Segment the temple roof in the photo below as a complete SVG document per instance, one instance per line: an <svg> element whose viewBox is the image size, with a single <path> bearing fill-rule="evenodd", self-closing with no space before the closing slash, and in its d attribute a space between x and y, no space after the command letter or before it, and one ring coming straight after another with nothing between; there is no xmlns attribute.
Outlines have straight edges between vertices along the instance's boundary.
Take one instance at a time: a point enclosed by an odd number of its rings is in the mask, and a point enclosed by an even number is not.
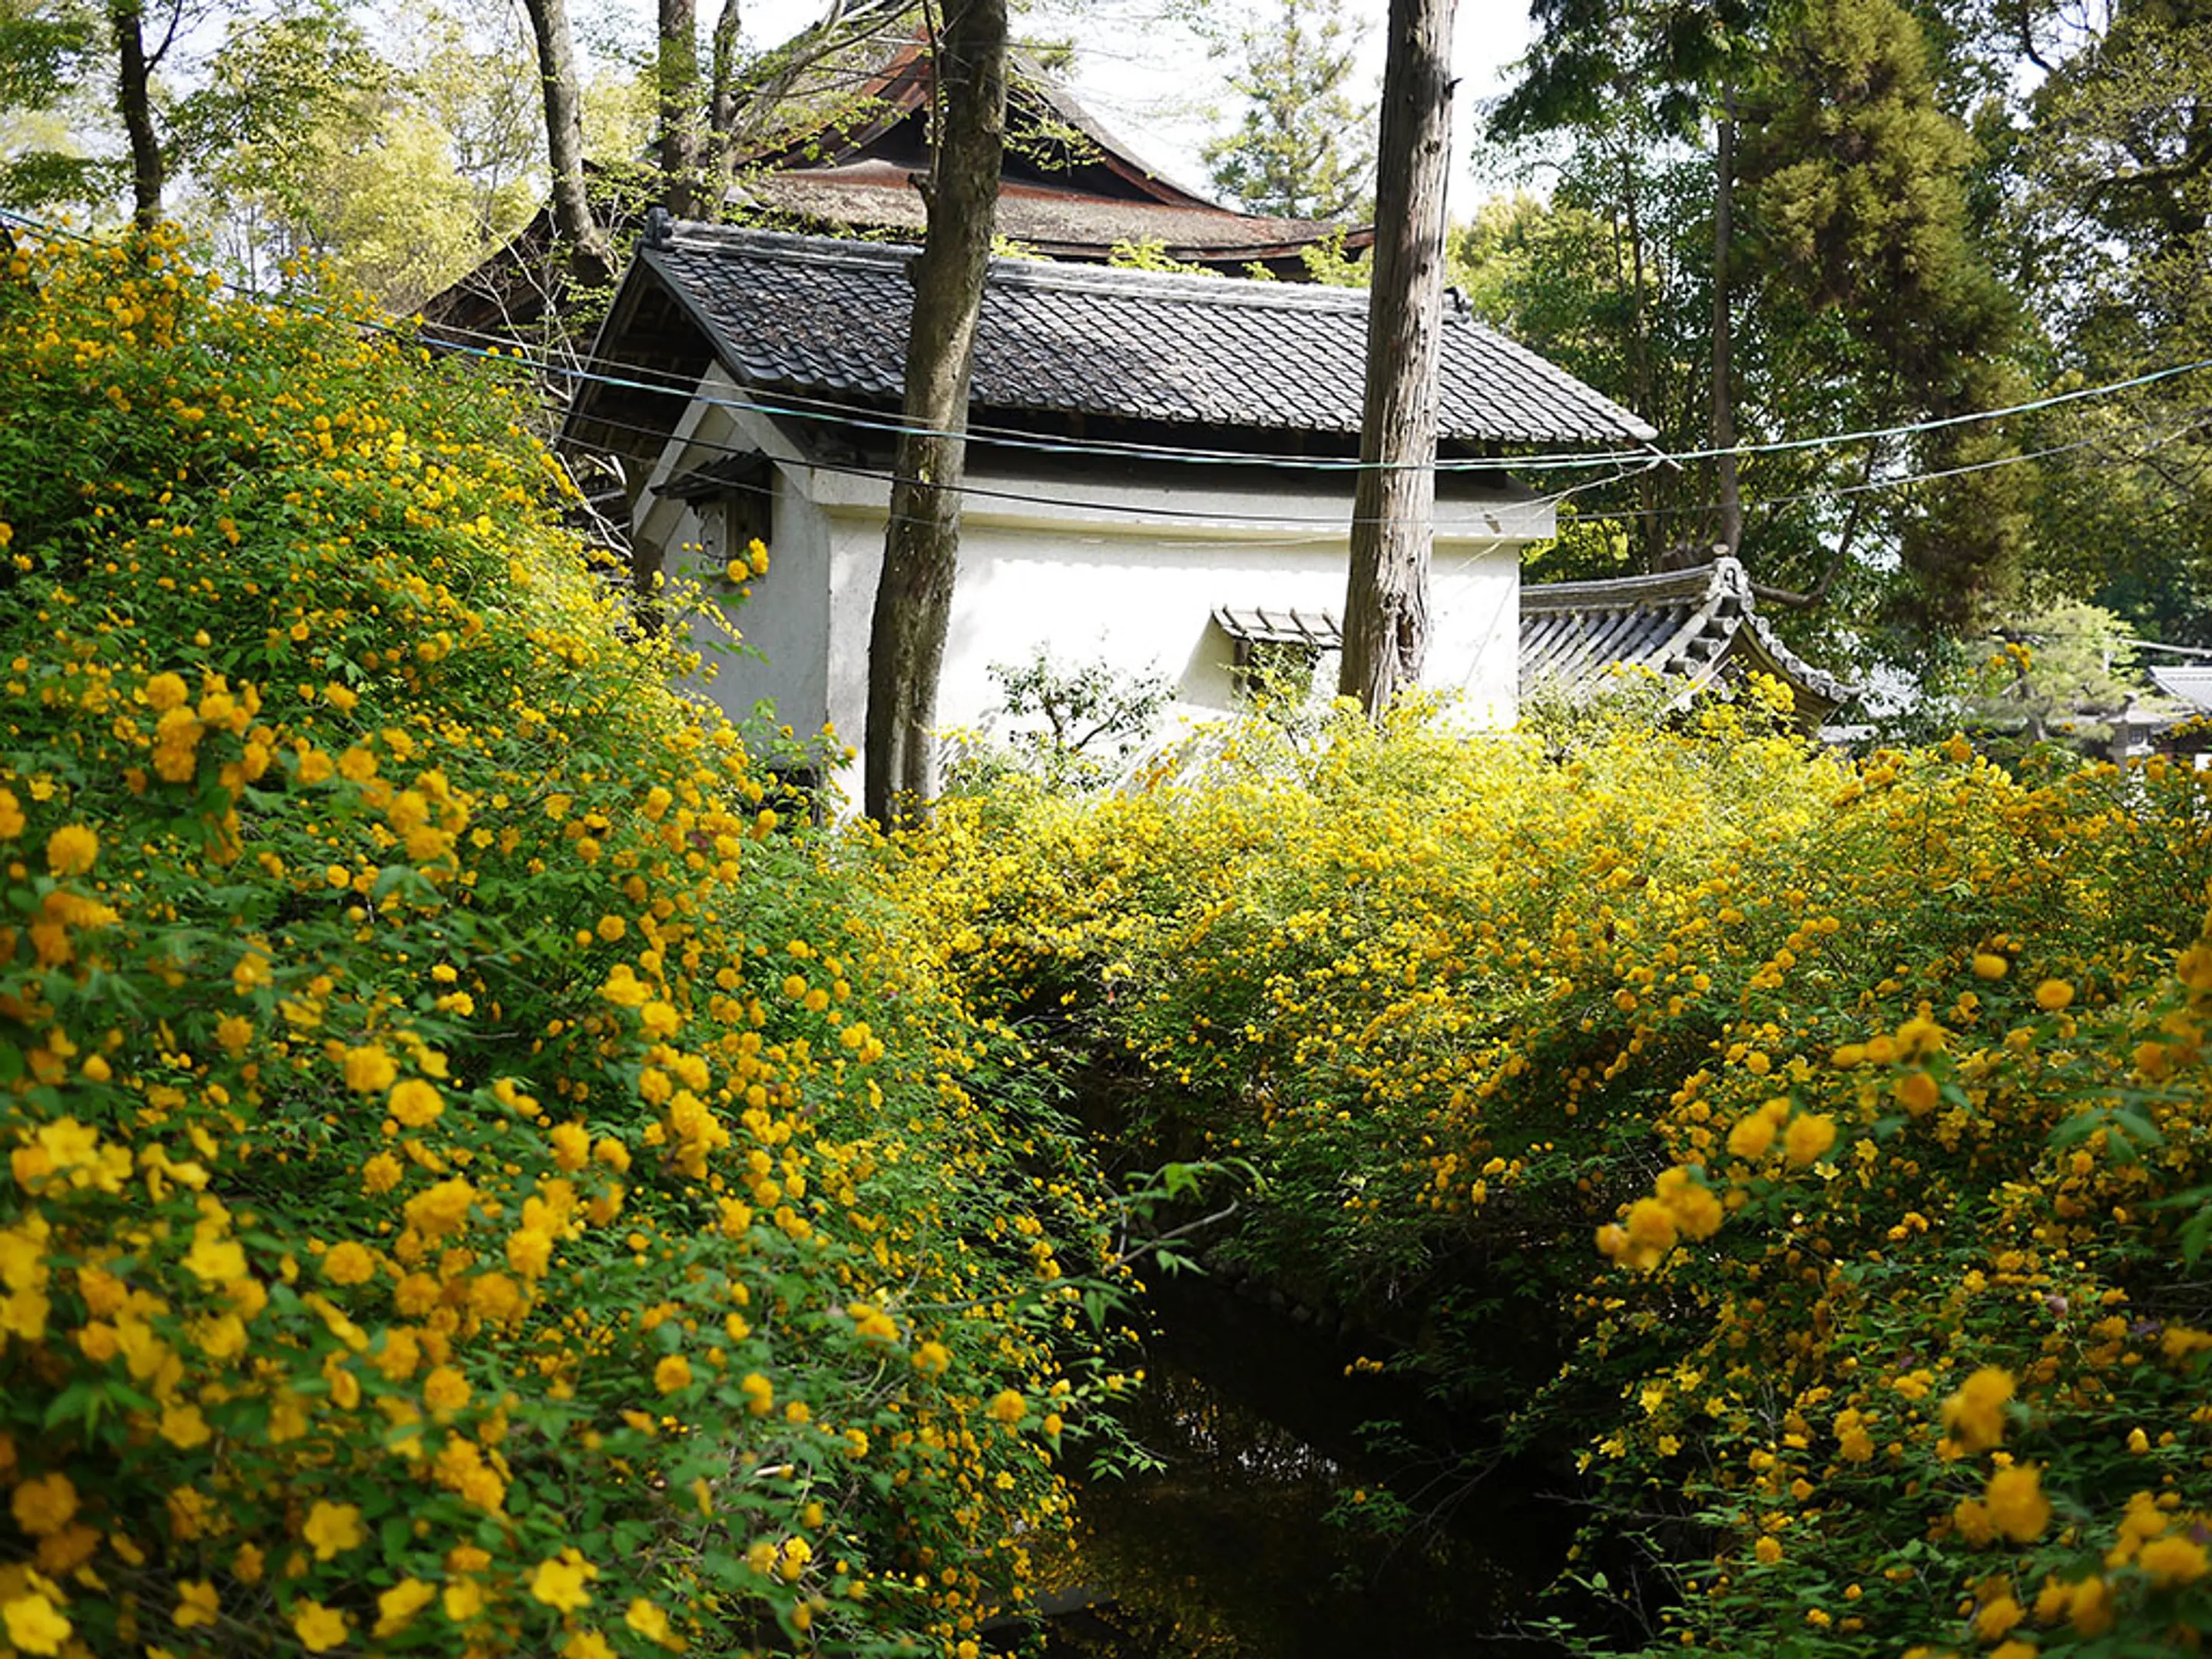
<svg viewBox="0 0 2212 1659"><path fill-rule="evenodd" d="M1857 694L1855 688L1811 665L1790 650L1758 614L1749 576L1737 559L1724 557L1690 569L1607 580L1524 586L1521 592L1519 683L1523 698L1547 693L1580 701L1620 684L1620 675L1644 672L1680 683L1678 707L1717 678L1754 671L1769 674L1792 690L1801 724L1816 726Z"/></svg>
<svg viewBox="0 0 2212 1659"><path fill-rule="evenodd" d="M973 407L1176 426L1351 436L1362 426L1368 295L1358 290L994 258L974 348ZM909 248L679 222L659 243L642 243L624 293L642 286L673 296L733 375L748 386L855 409L898 407L912 295ZM1448 446L1544 445L1577 447L1640 444L1655 434L1649 425L1559 368L1456 310L1445 318L1439 376L1440 440ZM623 359L625 306L620 295L594 356Z"/></svg>

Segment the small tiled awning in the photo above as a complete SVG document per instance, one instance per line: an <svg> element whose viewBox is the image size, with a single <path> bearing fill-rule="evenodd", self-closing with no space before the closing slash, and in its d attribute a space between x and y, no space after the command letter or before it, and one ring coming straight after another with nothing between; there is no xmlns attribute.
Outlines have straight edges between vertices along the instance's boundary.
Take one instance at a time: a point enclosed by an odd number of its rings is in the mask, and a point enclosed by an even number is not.
<svg viewBox="0 0 2212 1659"><path fill-rule="evenodd" d="M1224 634L1243 648L1256 644L1299 645L1321 652L1338 651L1342 648L1341 628L1338 617L1329 611L1274 610L1262 607L1243 608L1223 606L1213 611L1213 620Z"/></svg>
<svg viewBox="0 0 2212 1659"><path fill-rule="evenodd" d="M1723 674L1759 671L1782 681L1792 692L1801 723L1817 726L1857 694L1856 689L1796 657L1758 614L1751 580L1738 560L1725 556L1694 568L1602 580L1532 585L1521 589L1518 684L1523 698L1549 691L1576 701L1606 690L1620 671L1643 671L1680 684L1678 706Z"/></svg>

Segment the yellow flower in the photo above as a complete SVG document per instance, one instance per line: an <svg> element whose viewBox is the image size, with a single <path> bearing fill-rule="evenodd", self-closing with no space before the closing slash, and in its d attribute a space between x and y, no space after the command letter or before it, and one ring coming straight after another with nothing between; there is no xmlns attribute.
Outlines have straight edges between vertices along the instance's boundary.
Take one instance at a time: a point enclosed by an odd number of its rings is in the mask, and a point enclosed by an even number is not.
<svg viewBox="0 0 2212 1659"><path fill-rule="evenodd" d="M220 1609L217 1593L211 1581L181 1581L179 1585L179 1599L172 1615L173 1623L180 1630L216 1623Z"/></svg>
<svg viewBox="0 0 2212 1659"><path fill-rule="evenodd" d="M1975 954L1972 962L1972 970L1976 976L1985 981L1995 981L2002 979L2008 974L2010 964L2007 958L1994 952L1982 951Z"/></svg>
<svg viewBox="0 0 2212 1659"><path fill-rule="evenodd" d="M425 1127L443 1114L443 1101L434 1085L420 1078L409 1078L392 1087L387 1100L387 1109L395 1120L410 1127Z"/></svg>
<svg viewBox="0 0 2212 1659"><path fill-rule="evenodd" d="M624 1613L624 1623L633 1631L656 1643L665 1643L669 1634L669 1621L665 1612L650 1601L640 1597L632 1601Z"/></svg>
<svg viewBox="0 0 2212 1659"><path fill-rule="evenodd" d="M349 1285L366 1283L375 1274L374 1257L365 1247L353 1241L344 1241L331 1248L323 1258L322 1274L334 1284Z"/></svg>
<svg viewBox="0 0 2212 1659"><path fill-rule="evenodd" d="M88 826L72 823L58 829L50 836L46 848L46 861L51 872L58 877L70 877L89 870L97 859L100 844L96 833Z"/></svg>
<svg viewBox="0 0 2212 1659"><path fill-rule="evenodd" d="M147 681L143 690L144 700L157 714L182 705L188 699L189 690L184 679L173 672L164 672L155 675Z"/></svg>
<svg viewBox="0 0 2212 1659"><path fill-rule="evenodd" d="M311 1653L324 1652L342 1645L349 1635L348 1618L342 1612L328 1607L311 1598L304 1598L295 1604L290 1622L302 1645Z"/></svg>
<svg viewBox="0 0 2212 1659"><path fill-rule="evenodd" d="M458 1411L465 1406L471 1396L471 1386L461 1372L448 1364L433 1368L424 1380L422 1393L425 1402L433 1411L445 1413Z"/></svg>
<svg viewBox="0 0 2212 1659"><path fill-rule="evenodd" d="M1942 1405L1942 1420L1952 1438L1970 1455L2000 1444L2004 1431L2004 1406L2013 1395L2014 1385L2011 1374L2002 1368L1985 1367L1976 1371Z"/></svg>
<svg viewBox="0 0 2212 1659"><path fill-rule="evenodd" d="M164 1407L158 1430L163 1438L179 1449L188 1449L206 1443L213 1436L197 1404L178 1403Z"/></svg>
<svg viewBox="0 0 2212 1659"><path fill-rule="evenodd" d="M2142 1545L2136 1564L2149 1576L2154 1586L2161 1588L2197 1582L2212 1570L2212 1563L2205 1546L2187 1536L2172 1533Z"/></svg>
<svg viewBox="0 0 2212 1659"><path fill-rule="evenodd" d="M2041 1536L2051 1519L2051 1506L2040 1490L2039 1468L2032 1465L2016 1465L1994 1471L1986 1486L1985 1501L1990 1520L1996 1530L2016 1543L2027 1544Z"/></svg>
<svg viewBox="0 0 2212 1659"><path fill-rule="evenodd" d="M988 1416L994 1421L1008 1425L1018 1425L1027 1413L1027 1402L1021 1394L1012 1389L1005 1389L995 1395L986 1408Z"/></svg>
<svg viewBox="0 0 2212 1659"><path fill-rule="evenodd" d="M3 1620L9 1644L21 1652L39 1656L56 1655L73 1634L73 1626L45 1594L34 1593L7 1601L0 1610L0 1620Z"/></svg>
<svg viewBox="0 0 2212 1659"><path fill-rule="evenodd" d="M2068 981L2054 978L2043 980L2036 988L2033 995L2038 1006L2046 1012L2062 1012L2070 1005L2075 997L2075 988Z"/></svg>
<svg viewBox="0 0 2212 1659"><path fill-rule="evenodd" d="M380 1638L390 1637L404 1629L419 1612L437 1597L436 1587L409 1576L378 1596L379 1616L372 1634Z"/></svg>
<svg viewBox="0 0 2212 1659"><path fill-rule="evenodd" d="M441 1592L441 1603L447 1618L455 1624L464 1624L473 1619L481 1612L483 1603L482 1587L473 1577L463 1577L447 1583Z"/></svg>
<svg viewBox="0 0 2212 1659"><path fill-rule="evenodd" d="M319 1499L313 1505L302 1531L303 1539L313 1547L316 1559L326 1562L338 1554L361 1546L363 1540L359 1506L350 1504L333 1504Z"/></svg>
<svg viewBox="0 0 2212 1659"><path fill-rule="evenodd" d="M942 1344L934 1340L926 1340L915 1350L913 1358L914 1367L926 1376L942 1376L949 1368L951 1357L948 1349Z"/></svg>
<svg viewBox="0 0 2212 1659"><path fill-rule="evenodd" d="M1824 1115L1802 1114L1791 1121L1784 1135L1784 1154L1791 1165L1801 1168L1812 1164L1828 1152L1836 1139L1836 1128L1832 1119Z"/></svg>
<svg viewBox="0 0 2212 1659"><path fill-rule="evenodd" d="M78 1496L66 1474L57 1471L19 1483L11 1497L11 1511L20 1529L34 1537L51 1536L61 1531L75 1516L78 1507Z"/></svg>
<svg viewBox="0 0 2212 1659"><path fill-rule="evenodd" d="M538 1601L563 1612L573 1612L587 1604L591 1598L586 1583L597 1576L596 1569L571 1550L562 1559L542 1560L533 1571L529 1587L530 1595Z"/></svg>
<svg viewBox="0 0 2212 1659"><path fill-rule="evenodd" d="M10 790L0 789L0 840L12 840L20 835L27 823L17 798Z"/></svg>
<svg viewBox="0 0 2212 1659"><path fill-rule="evenodd" d="M604 1637L595 1631L580 1630L569 1635L561 1649L564 1659L614 1659L614 1650Z"/></svg>
<svg viewBox="0 0 2212 1659"><path fill-rule="evenodd" d="M686 1358L680 1354L672 1354L662 1358L656 1366L653 1376L656 1388L662 1394L672 1394L690 1387L693 1380L691 1369Z"/></svg>
<svg viewBox="0 0 2212 1659"><path fill-rule="evenodd" d="M774 1402L774 1389L768 1379L757 1373L749 1373L740 1382L740 1389L747 1396L747 1410L750 1415L765 1416L772 1410Z"/></svg>
<svg viewBox="0 0 2212 1659"><path fill-rule="evenodd" d="M347 1086L356 1092L372 1093L389 1088L398 1074L396 1061L380 1045L369 1045L347 1048L343 1063Z"/></svg>

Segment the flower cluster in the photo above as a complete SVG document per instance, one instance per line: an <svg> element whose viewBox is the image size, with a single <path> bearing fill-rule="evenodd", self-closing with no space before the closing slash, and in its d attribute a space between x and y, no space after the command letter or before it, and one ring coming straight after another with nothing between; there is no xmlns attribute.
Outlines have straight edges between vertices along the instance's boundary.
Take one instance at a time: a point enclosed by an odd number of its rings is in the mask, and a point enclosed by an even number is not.
<svg viewBox="0 0 2212 1659"><path fill-rule="evenodd" d="M2184 1261L2212 1176L2211 937L2197 937L2212 884L2206 776L2159 760L2122 770L2051 757L2000 769L1960 742L1850 761L1796 740L1750 695L1667 728L1592 729L1559 750L1517 739L1468 742L1413 714L1378 732L1349 719L1298 750L1253 727L1154 787L1097 803L988 803L946 813L894 870L977 1010L1048 1023L1099 1066L1139 1073L1127 1124L1173 1153L1241 1156L1265 1177L1227 1251L1309 1297L1325 1291L1386 1356L1522 1444L1571 1455L1600 1522L1584 1543L1611 1580L1670 1584L1668 1650L1862 1653L1926 1645L2149 1651L2211 1621L2212 1409L2205 1406L2212 1310Z"/></svg>
<svg viewBox="0 0 2212 1659"><path fill-rule="evenodd" d="M763 780L729 729L678 696L683 651L641 627L556 520L568 486L499 389L343 317L223 301L158 237L111 249L16 248L0 281L0 374L10 388L0 487L0 1090L8 1104L0 1192L0 1606L7 1646L26 1656L407 1650L477 1655L972 1651L992 1611L1019 1603L1034 1550L1065 1528L1058 1432L1081 1419L1090 1342L1073 1282L1103 1249L1097 1197L1000 1039L969 1025L908 969L912 955L817 848L775 834Z"/></svg>

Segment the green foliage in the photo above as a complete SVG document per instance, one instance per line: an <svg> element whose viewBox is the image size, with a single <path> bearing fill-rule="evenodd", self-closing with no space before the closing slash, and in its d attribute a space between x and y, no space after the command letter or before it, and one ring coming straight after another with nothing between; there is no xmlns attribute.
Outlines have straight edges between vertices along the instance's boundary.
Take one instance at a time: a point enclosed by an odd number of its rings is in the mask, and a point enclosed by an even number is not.
<svg viewBox="0 0 2212 1659"><path fill-rule="evenodd" d="M1012 775L1029 777L1052 792L1094 790L1111 783L1156 732L1173 689L1164 673L1129 674L1099 659L1063 667L1040 646L1026 664L992 664L988 672L1000 690L1000 708L1012 726L996 739L979 738L969 743L948 770L948 787L956 793L979 793L1003 786Z"/></svg>
<svg viewBox="0 0 2212 1659"><path fill-rule="evenodd" d="M1356 219L1366 215L1373 166L1374 106L1355 102L1353 83L1361 26L1347 19L1340 0L1276 0L1267 16L1237 29L1219 29L1213 50L1232 61L1228 84L1244 104L1235 130L1204 145L1201 154L1214 186L1244 212L1310 221Z"/></svg>
<svg viewBox="0 0 2212 1659"><path fill-rule="evenodd" d="M1758 685L1669 729L1591 723L1562 754L1516 738L1474 742L1413 720L1340 723L1301 750L1268 732L1236 733L1184 781L1139 794L945 811L900 878L975 1006L1048 1011L1125 1080L1138 1128L1161 1147L1247 1158L1261 1177L1226 1253L1358 1318L1394 1370L1425 1379L1461 1421L1486 1414L1512 1448L1572 1448L1591 1524L1566 1577L1652 1623L1642 1651L1832 1656L1987 1645L2033 1632L2041 1651L2104 1656L2171 1650L2212 1615L2212 1424L2203 1409L2212 1307L2185 1255L2212 1187L2212 935L2198 928L2211 870L2204 776L2159 761L2121 772L2043 755L2010 773L1954 741L1848 762L1791 738Z"/></svg>
<svg viewBox="0 0 2212 1659"><path fill-rule="evenodd" d="M766 779L732 732L676 697L686 653L640 632L556 522L567 489L510 395L360 325L363 315L227 302L161 239L103 250L19 248L0 270L0 1481L9 1492L0 1600L14 1651L137 1656L149 1639L243 1653L362 1649L471 1654L954 1653L994 1609L1012 1609L1067 1515L1056 1455L1097 1432L1091 1311L1108 1316L1125 1212L1075 1158L1064 1124L1017 1044L967 1023L915 969L918 955L831 844L776 834Z"/></svg>

